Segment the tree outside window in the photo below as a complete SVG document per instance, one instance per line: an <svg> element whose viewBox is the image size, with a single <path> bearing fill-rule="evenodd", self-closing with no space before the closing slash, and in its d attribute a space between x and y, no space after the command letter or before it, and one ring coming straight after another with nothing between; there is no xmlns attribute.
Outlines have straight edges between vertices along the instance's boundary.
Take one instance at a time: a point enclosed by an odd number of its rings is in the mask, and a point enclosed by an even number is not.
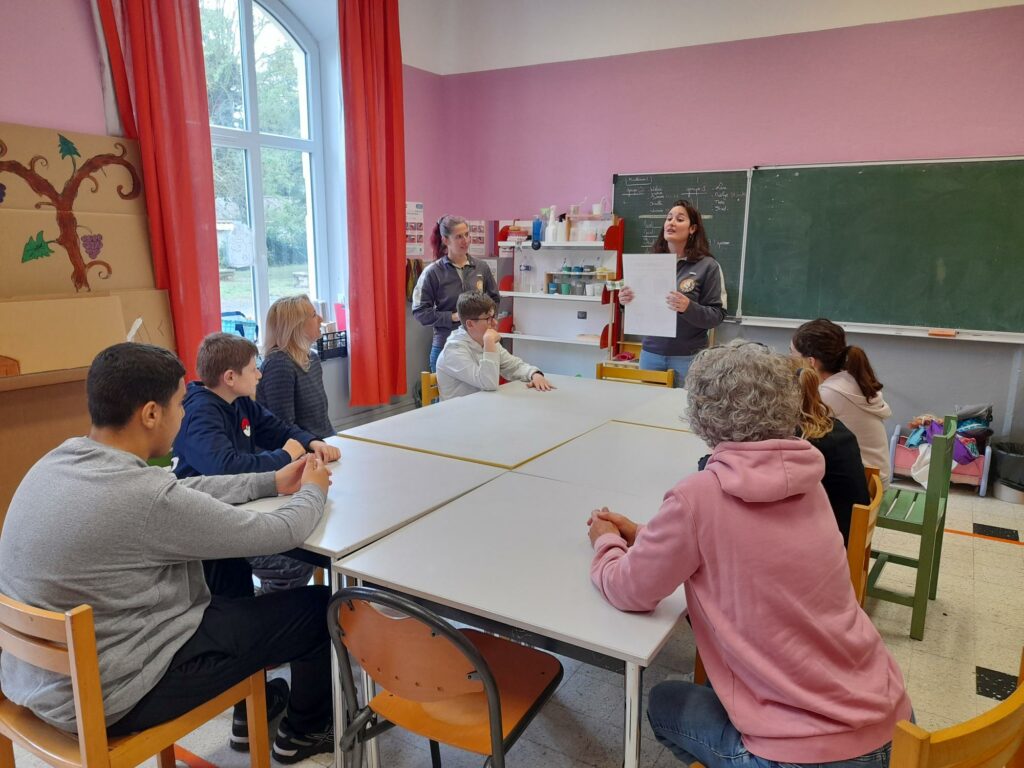
<svg viewBox="0 0 1024 768"><path fill-rule="evenodd" d="M320 215L320 185L323 153L310 94L317 94L316 53L314 40L278 3L250 0L200 0L213 155L222 313L238 313L228 326L251 336L262 322L270 303L279 297L299 293L316 294L317 219Z"/></svg>

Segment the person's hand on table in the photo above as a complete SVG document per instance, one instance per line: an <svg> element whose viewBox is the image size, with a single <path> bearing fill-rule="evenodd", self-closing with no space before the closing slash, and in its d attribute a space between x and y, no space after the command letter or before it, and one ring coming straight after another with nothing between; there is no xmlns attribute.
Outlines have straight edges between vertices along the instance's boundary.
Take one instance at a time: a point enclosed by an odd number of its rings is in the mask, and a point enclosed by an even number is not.
<svg viewBox="0 0 1024 768"><path fill-rule="evenodd" d="M332 462L340 459L341 455L340 449L330 444L320 440L314 440L309 445L310 450L324 463Z"/></svg>
<svg viewBox="0 0 1024 768"><path fill-rule="evenodd" d="M291 494L296 492L301 486L302 477L306 464L305 455L288 464L275 472L275 480L278 494Z"/></svg>
<svg viewBox="0 0 1024 768"><path fill-rule="evenodd" d="M669 308L678 313L686 311L690 303L690 299L683 294L677 291L673 291L666 296L666 304Z"/></svg>
<svg viewBox="0 0 1024 768"><path fill-rule="evenodd" d="M555 389L554 385L550 383L542 373L538 372L532 375L530 382L526 386L540 391L549 391Z"/></svg>
<svg viewBox="0 0 1024 768"><path fill-rule="evenodd" d="M621 305L628 305L635 297L633 290L629 286L625 286L619 290L618 300Z"/></svg>
<svg viewBox="0 0 1024 768"><path fill-rule="evenodd" d="M638 528L637 524L625 516L612 512L605 506L600 509L593 511L588 522L590 539L593 545L599 537L606 533L614 533L620 535L626 542L628 547L635 543Z"/></svg>
<svg viewBox="0 0 1024 768"><path fill-rule="evenodd" d="M326 496L331 482L331 473L322 460L314 454L306 456L304 469L301 478L301 484L312 483L319 486Z"/></svg>
<svg viewBox="0 0 1024 768"><path fill-rule="evenodd" d="M289 438L282 448L291 456L292 460L296 460L306 455L306 448L297 440L293 438Z"/></svg>

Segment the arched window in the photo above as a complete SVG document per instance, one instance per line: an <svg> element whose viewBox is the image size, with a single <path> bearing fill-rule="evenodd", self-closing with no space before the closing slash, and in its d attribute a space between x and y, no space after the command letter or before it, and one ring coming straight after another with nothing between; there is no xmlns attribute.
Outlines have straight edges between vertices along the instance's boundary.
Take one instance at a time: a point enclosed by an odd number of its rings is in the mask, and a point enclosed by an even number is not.
<svg viewBox="0 0 1024 768"><path fill-rule="evenodd" d="M263 321L270 303L279 297L302 292L317 296L318 250L327 251L323 207L324 168L317 45L313 37L282 4L273 0L200 0L214 171L222 313L238 312L251 322L232 324L250 336Z"/></svg>

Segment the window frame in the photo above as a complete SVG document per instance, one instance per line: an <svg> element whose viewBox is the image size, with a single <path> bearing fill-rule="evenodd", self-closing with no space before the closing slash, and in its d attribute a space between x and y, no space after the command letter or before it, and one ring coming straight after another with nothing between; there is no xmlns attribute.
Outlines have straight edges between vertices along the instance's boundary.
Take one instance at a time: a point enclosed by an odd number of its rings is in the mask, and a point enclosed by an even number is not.
<svg viewBox="0 0 1024 768"><path fill-rule="evenodd" d="M246 129L210 125L211 146L239 149L244 152L250 219L253 235L253 287L254 319L261 330L270 304L269 272L263 192L262 153L263 148L307 152L310 158L310 181L309 188L312 225L308 234L312 239L314 257L307 292L311 298L317 298L321 287L329 284L329 265L326 215L325 154L319 44L298 19L280 0L237 0L241 27L242 89ZM258 97L256 91L256 67L253 18L253 4L258 5L290 35L305 55L306 97L308 138L304 139L260 132Z"/></svg>

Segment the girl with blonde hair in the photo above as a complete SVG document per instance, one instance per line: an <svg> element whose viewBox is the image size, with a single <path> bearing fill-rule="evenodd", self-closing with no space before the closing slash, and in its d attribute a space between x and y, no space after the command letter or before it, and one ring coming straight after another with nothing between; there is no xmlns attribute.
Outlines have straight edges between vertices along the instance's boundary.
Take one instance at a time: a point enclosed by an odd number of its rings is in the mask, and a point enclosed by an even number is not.
<svg viewBox="0 0 1024 768"><path fill-rule="evenodd" d="M825 471L821 482L826 492L845 545L848 541L853 504L869 504L870 497L857 439L822 400L819 390L820 378L814 369L805 367L798 370L798 378L801 397L800 418L798 435L812 444L825 458Z"/></svg>
<svg viewBox="0 0 1024 768"><path fill-rule="evenodd" d="M272 304L267 314L265 327L264 360L261 368L262 378L257 387L257 401L269 409L281 420L298 426L322 439L336 434L328 416L328 402L323 383L321 361L311 347L319 337L321 317L306 294L279 298Z"/></svg>

